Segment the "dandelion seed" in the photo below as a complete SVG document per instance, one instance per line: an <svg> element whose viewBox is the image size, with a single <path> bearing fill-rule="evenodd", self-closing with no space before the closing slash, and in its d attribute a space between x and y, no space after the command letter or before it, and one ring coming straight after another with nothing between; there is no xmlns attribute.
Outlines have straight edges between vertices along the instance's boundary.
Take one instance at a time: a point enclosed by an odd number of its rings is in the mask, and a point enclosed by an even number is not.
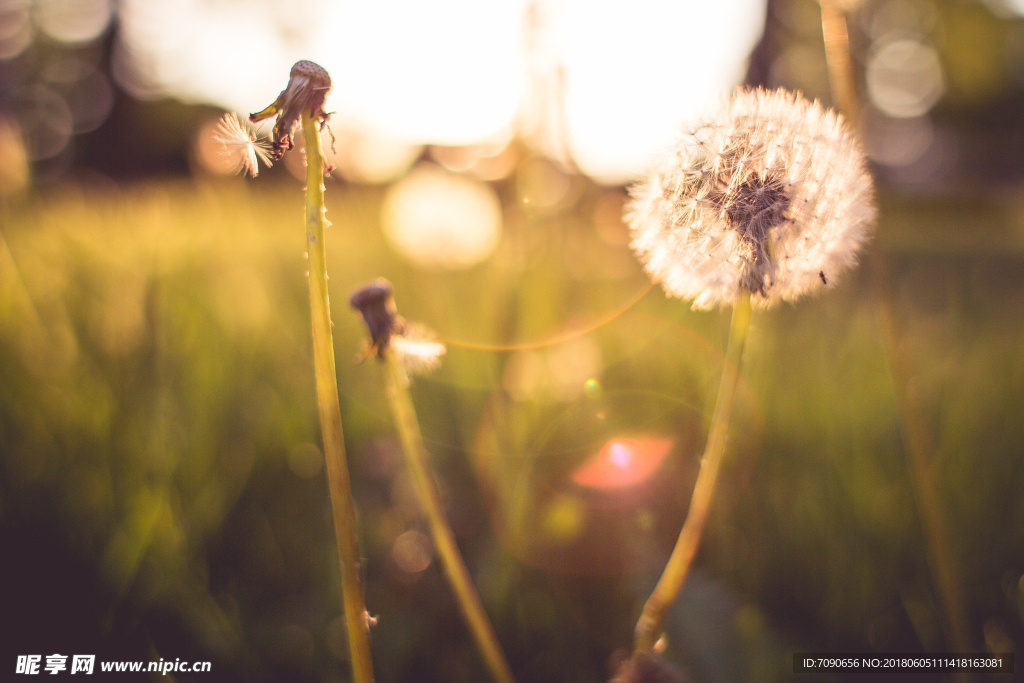
<svg viewBox="0 0 1024 683"><path fill-rule="evenodd" d="M302 60L293 65L287 86L270 106L260 112L249 115L250 121L255 122L277 116L277 121L273 129L271 157L275 160L280 160L285 152L293 148L292 131L298 126L300 117L303 112L308 112L320 122L320 130L323 130L330 116L324 109L325 100L332 87L330 76L325 69L312 61Z"/></svg>
<svg viewBox="0 0 1024 683"><path fill-rule="evenodd" d="M224 146L222 154L230 158L234 163L234 172L247 172L253 177L258 176L258 165L257 160L262 161L268 167L272 165L270 154L270 146L266 141L258 139L256 133L243 127L235 113L225 113L222 117L213 138Z"/></svg>
<svg viewBox="0 0 1024 683"><path fill-rule="evenodd" d="M432 333L423 326L416 324L407 324L402 334L393 336L390 342L390 347L404 365L407 372L411 374L424 375L434 371L440 364L441 358L446 352L446 346L435 338Z"/></svg>
<svg viewBox="0 0 1024 683"><path fill-rule="evenodd" d="M763 303L796 299L821 287L855 264L857 251L868 236L876 214L872 185L862 150L839 115L781 89L774 92L741 90L715 115L677 143L632 190L626 216L633 238L632 245L650 275L672 295L693 300L693 308L705 309L732 303L743 289L751 292Z"/></svg>

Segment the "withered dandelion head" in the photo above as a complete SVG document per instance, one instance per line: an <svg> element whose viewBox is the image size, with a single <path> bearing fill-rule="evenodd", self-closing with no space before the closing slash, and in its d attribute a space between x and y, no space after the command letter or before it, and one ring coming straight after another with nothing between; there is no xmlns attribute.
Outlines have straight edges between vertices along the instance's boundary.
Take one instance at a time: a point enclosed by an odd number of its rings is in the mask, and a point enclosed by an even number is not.
<svg viewBox="0 0 1024 683"><path fill-rule="evenodd" d="M332 87L330 76L324 68L312 61L302 60L293 65L287 86L280 94L273 104L262 111L250 115L250 120L255 122L277 116L277 121L273 129L271 154L274 160L280 160L286 151L293 148L292 133L304 111L319 121L322 130L330 115L324 111L325 100Z"/></svg>
<svg viewBox="0 0 1024 683"><path fill-rule="evenodd" d="M383 357L393 334L400 333L405 324L398 315L393 298L393 287L390 282L383 278L378 279L354 291L350 298L350 306L361 313L370 334L372 346L379 356Z"/></svg>
<svg viewBox="0 0 1024 683"><path fill-rule="evenodd" d="M721 110L664 154L644 178L632 187L625 217L632 231L632 245L650 275L672 295L693 300L693 308L704 309L733 302L743 289L752 293L763 303L794 299L834 282L834 277L856 264L857 252L870 231L876 215L872 185L861 148L839 115L782 89L773 91L739 89Z"/></svg>
<svg viewBox="0 0 1024 683"><path fill-rule="evenodd" d="M214 139L223 146L222 153L233 162L235 172L247 172L253 177L258 176L258 166L257 159L269 167L272 163L270 156L270 145L264 140L260 140L255 133L243 127L235 113L225 113L222 117L214 134Z"/></svg>
<svg viewBox="0 0 1024 683"><path fill-rule="evenodd" d="M367 354L374 353L382 360L387 353L394 353L396 358L404 365L407 372L414 374L425 374L435 369L446 351L445 346L426 328L417 324L408 324L397 312L393 297L393 286L385 278L379 278L357 290L350 296L350 305L361 313L370 334L370 347Z"/></svg>

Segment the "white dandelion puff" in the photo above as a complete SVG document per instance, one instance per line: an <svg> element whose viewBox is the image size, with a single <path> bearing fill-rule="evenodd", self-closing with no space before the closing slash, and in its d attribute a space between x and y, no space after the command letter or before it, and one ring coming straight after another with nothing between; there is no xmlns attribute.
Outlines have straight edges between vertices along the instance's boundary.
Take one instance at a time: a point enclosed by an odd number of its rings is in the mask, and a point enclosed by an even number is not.
<svg viewBox="0 0 1024 683"><path fill-rule="evenodd" d="M632 187L625 217L632 231L632 245L649 275L672 295L692 300L695 310L733 303L742 290L751 291L762 304L794 299L833 283L836 277L856 263L858 249L868 237L876 215L872 184L862 149L839 115L788 91L738 90L722 109L663 155L645 177Z"/></svg>
<svg viewBox="0 0 1024 683"><path fill-rule="evenodd" d="M390 349L402 363L409 374L424 375L433 371L440 365L441 357L446 353L446 347L426 328L417 324L407 324L402 334L393 336L390 341Z"/></svg>
<svg viewBox="0 0 1024 683"><path fill-rule="evenodd" d="M214 136L215 140L224 146L222 154L230 158L234 163L235 172L247 172L253 177L258 176L258 165L257 160L262 161L268 167L272 165L270 154L270 146L265 140L260 140L254 132L242 126L236 114L226 112L222 117Z"/></svg>

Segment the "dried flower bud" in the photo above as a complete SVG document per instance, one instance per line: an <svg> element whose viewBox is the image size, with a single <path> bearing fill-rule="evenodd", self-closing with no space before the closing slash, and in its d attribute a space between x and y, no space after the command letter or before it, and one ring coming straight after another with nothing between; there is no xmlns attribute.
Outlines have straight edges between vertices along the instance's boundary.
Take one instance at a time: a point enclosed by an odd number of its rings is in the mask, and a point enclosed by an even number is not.
<svg viewBox="0 0 1024 683"><path fill-rule="evenodd" d="M292 133L304 111L319 121L322 130L330 115L324 111L325 99L332 86L329 74L323 67L311 61L303 60L293 64L287 86L280 94L273 104L262 111L250 115L250 120L254 122L277 116L278 118L273 130L273 160L280 160L285 152L293 148Z"/></svg>
<svg viewBox="0 0 1024 683"><path fill-rule="evenodd" d="M356 291L350 297L350 305L361 312L371 337L369 355L375 352L379 359L383 359L386 353L394 353L409 374L425 374L435 369L446 351L445 346L425 327L415 324L407 324L397 313L393 298L393 286L385 279L380 278Z"/></svg>
<svg viewBox="0 0 1024 683"><path fill-rule="evenodd" d="M393 298L393 286L385 279L380 278L358 289L350 296L350 305L361 313L363 317L370 334L373 348L377 353L378 357L383 358L393 334L401 332L404 322L398 317Z"/></svg>
<svg viewBox="0 0 1024 683"><path fill-rule="evenodd" d="M867 237L876 214L871 181L862 150L838 115L787 91L739 90L720 112L684 138L632 189L626 217L632 231L634 248L649 274L672 295L694 300L693 308L704 309L733 302L742 289L754 293L765 303L796 298L832 282L838 274L856 263L856 252Z"/></svg>

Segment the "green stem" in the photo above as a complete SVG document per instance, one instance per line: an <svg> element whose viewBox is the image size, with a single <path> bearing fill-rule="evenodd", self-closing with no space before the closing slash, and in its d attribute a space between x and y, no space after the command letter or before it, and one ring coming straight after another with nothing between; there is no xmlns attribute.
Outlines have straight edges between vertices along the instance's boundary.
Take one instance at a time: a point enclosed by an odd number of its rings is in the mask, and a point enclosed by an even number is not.
<svg viewBox="0 0 1024 683"><path fill-rule="evenodd" d="M859 129L860 107L856 89L849 42L849 36L845 12L838 0L819 0L821 10L824 47L834 107L844 114L853 129Z"/></svg>
<svg viewBox="0 0 1024 683"><path fill-rule="evenodd" d="M305 215L307 249L309 260L309 285L316 387L326 466L341 573L343 607L354 682L359 683L373 683L374 678L368 638L368 622L360 574L360 558L355 520L356 516L344 446L332 335L326 269L324 185L324 166L318 122L307 110L301 117L305 141L307 172Z"/></svg>
<svg viewBox="0 0 1024 683"><path fill-rule="evenodd" d="M964 595L962 591L958 565L954 560L948 527L939 494L934 469L935 451L922 415L923 411L913 385L910 357L901 339L897 315L891 303L888 265L877 246L872 255L874 292L878 318L889 362L898 412L901 421L904 445L909 455L908 464L914 498L921 521L928 564L944 615L947 640L957 652L973 652ZM967 681L975 679L969 672L954 673L954 680Z"/></svg>
<svg viewBox="0 0 1024 683"><path fill-rule="evenodd" d="M749 324L751 305L749 292L743 291L734 305L723 373L705 449L686 519L670 558L653 592L645 605L635 630L634 656L652 652L661 632L661 626L666 610L676 598L684 582L701 539L726 445L732 405L739 376L739 367Z"/></svg>
<svg viewBox="0 0 1024 683"><path fill-rule="evenodd" d="M408 388L409 381L404 368L393 352L385 354L387 392L416 495L426 515L435 546L458 603L476 644L494 680L500 683L514 683L513 676L457 546L454 535L446 519L433 478L426 465L426 453L414 408Z"/></svg>
<svg viewBox="0 0 1024 683"><path fill-rule="evenodd" d="M919 398L912 389L910 357L903 344L898 319L891 302L891 289L888 263L877 240L869 258L873 272L874 296L884 344L886 348L898 411L903 428L904 445L909 455L909 473L924 534L928 563L944 614L947 640L956 652L972 652L971 638L958 563L954 560L948 527L934 476L933 465L935 452L924 420ZM855 129L859 128L860 103L854 86L855 78L850 51L846 13L837 0L820 0L829 78L834 102ZM955 680L965 681L974 679L968 672L954 675Z"/></svg>

